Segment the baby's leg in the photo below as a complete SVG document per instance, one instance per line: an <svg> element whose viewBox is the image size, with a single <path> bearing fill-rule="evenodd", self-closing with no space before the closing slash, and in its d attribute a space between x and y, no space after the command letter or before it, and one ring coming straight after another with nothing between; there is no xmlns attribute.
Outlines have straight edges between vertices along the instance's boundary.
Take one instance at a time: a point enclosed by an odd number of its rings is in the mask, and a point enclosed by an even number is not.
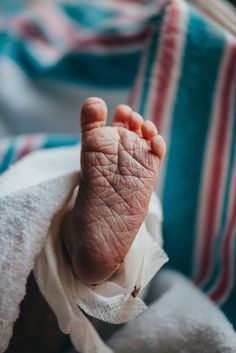
<svg viewBox="0 0 236 353"><path fill-rule="evenodd" d="M144 121L140 115L132 111L130 107L123 105L117 107L113 121L112 126L106 126L107 111L105 103L99 98L89 98L83 105L81 115L82 148L81 153L81 176L79 189L74 209L65 217L63 234L65 243L74 271L83 282L90 284L96 284L106 280L113 274L122 262L128 251L146 215L150 198L155 184L159 167L165 153L165 144L154 125L149 121Z"/></svg>
<svg viewBox="0 0 236 353"><path fill-rule="evenodd" d="M20 315L14 327L13 334L8 348L5 353L60 353L67 351L67 349L71 347L69 337L63 334L60 330L55 315L40 292L32 273L27 282L27 293L23 301L20 306Z"/></svg>

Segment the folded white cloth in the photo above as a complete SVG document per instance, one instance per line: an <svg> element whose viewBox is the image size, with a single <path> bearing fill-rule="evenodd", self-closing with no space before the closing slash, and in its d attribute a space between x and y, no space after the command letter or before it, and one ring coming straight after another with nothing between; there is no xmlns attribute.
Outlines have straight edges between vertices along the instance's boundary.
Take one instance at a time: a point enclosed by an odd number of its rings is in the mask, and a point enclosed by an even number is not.
<svg viewBox="0 0 236 353"><path fill-rule="evenodd" d="M20 161L0 177L0 275L0 353L5 350L11 337L13 324L19 313L18 307L25 293L26 279L33 268L40 289L56 315L62 332L69 333L76 349L82 352L104 353L112 351L100 338L92 325L83 312L95 317L111 323L121 323L126 322L134 318L146 309L144 302L138 297L131 294L135 288L142 290L166 261L167 257L162 248L161 227L162 216L160 205L154 194L151 200L148 214L135 239L122 265L113 277L104 283L95 287L82 284L73 274L63 257L60 239L60 223L66 210L73 205L74 193L79 179L78 175L80 150L78 146L34 153Z"/></svg>

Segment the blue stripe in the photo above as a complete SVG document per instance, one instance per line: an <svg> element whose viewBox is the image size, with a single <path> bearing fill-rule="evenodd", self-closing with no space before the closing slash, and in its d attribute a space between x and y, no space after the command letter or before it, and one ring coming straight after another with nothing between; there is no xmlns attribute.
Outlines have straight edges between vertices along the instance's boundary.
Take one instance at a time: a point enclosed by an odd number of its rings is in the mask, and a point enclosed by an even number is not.
<svg viewBox="0 0 236 353"><path fill-rule="evenodd" d="M183 71L180 78L176 104L175 106L171 133L169 154L163 195L165 248L170 258L169 266L179 270L189 276L192 276L193 254L196 214L198 206L198 198L200 181L202 173L202 163L204 156L209 120L211 115L213 95L215 91L216 79L225 44L224 36L218 29L206 21L201 15L190 8L187 38L182 67Z"/></svg>

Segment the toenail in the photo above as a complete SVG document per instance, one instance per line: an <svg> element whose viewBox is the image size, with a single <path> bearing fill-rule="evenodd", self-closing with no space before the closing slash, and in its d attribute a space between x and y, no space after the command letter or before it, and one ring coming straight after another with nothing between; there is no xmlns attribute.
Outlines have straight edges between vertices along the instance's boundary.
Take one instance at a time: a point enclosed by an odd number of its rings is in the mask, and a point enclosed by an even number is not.
<svg viewBox="0 0 236 353"><path fill-rule="evenodd" d="M116 113L117 112L121 111L123 114L124 112L128 115L132 114L133 111L130 106L123 104L119 105L118 105L116 109Z"/></svg>
<svg viewBox="0 0 236 353"><path fill-rule="evenodd" d="M90 105L99 104L105 104L105 103L101 98L95 97L91 97L87 99L86 99L83 105L83 106L87 106L86 107Z"/></svg>
<svg viewBox="0 0 236 353"><path fill-rule="evenodd" d="M143 124L143 118L139 113L135 112L133 112L132 117L141 124L142 122Z"/></svg>

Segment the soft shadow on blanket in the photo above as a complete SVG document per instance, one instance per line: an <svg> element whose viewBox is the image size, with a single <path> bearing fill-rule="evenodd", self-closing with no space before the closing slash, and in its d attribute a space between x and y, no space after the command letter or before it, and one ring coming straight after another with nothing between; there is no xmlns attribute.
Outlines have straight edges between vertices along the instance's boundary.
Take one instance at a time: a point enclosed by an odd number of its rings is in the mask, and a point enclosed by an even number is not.
<svg viewBox="0 0 236 353"><path fill-rule="evenodd" d="M109 340L108 344L113 348L116 353L157 353L213 353L218 352L231 353L235 352L236 342L235 333L231 325L220 310L203 294L185 278L176 272L163 270L156 277L153 281L146 301L152 301L146 312L134 320L128 323Z"/></svg>

